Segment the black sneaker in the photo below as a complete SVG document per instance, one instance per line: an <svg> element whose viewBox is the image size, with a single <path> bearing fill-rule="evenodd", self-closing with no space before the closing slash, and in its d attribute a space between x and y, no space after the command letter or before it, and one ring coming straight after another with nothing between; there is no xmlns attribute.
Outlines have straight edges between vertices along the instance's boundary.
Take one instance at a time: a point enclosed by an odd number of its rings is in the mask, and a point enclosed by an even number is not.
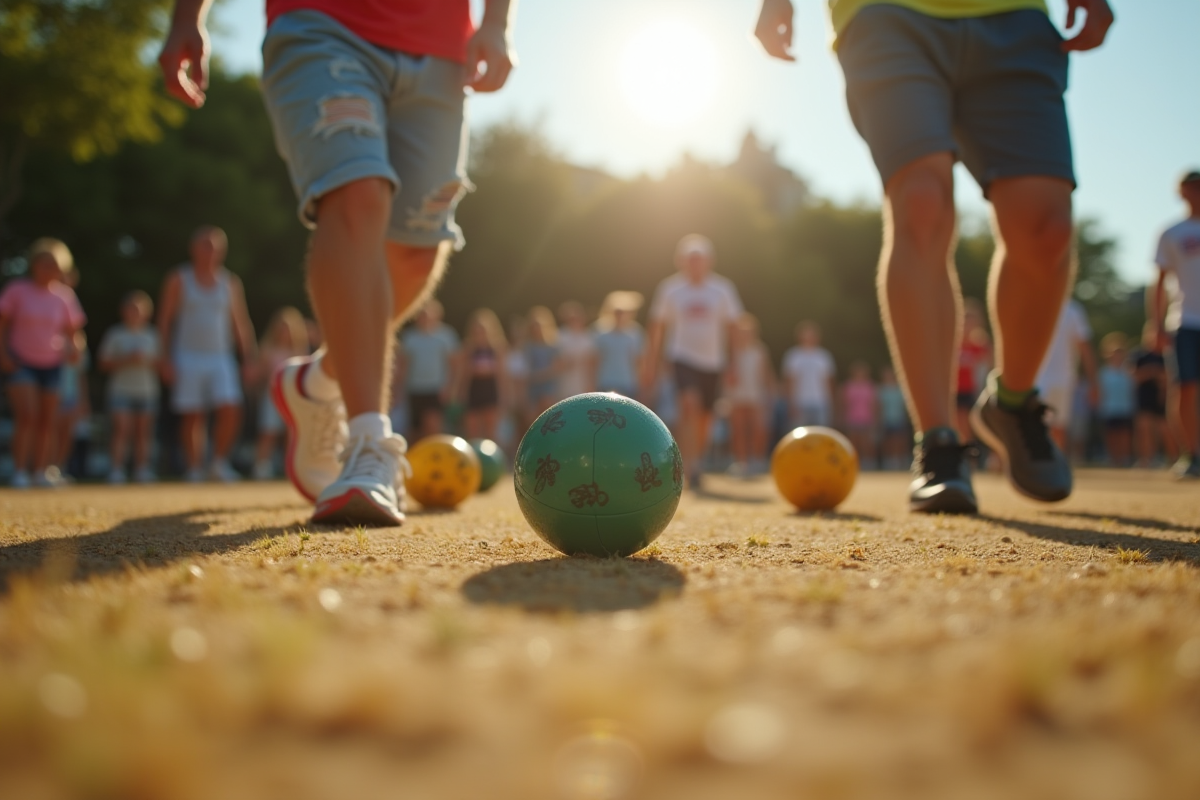
<svg viewBox="0 0 1200 800"><path fill-rule="evenodd" d="M966 460L967 455L973 448L959 443L957 435L952 429L940 427L926 432L921 441L915 448L912 469L914 477L909 489L910 510L923 513L939 513L970 514L977 513L978 505L972 486Z"/></svg>
<svg viewBox="0 0 1200 800"><path fill-rule="evenodd" d="M988 383L970 414L970 422L977 436L1000 456L1006 474L1013 487L1020 493L1034 500L1052 502L1063 500L1071 494L1073 481L1071 468L1065 456L1052 439L1045 420L1049 407L1042 402L1036 392L1032 393L1020 409L1010 410L999 406L994 377Z"/></svg>

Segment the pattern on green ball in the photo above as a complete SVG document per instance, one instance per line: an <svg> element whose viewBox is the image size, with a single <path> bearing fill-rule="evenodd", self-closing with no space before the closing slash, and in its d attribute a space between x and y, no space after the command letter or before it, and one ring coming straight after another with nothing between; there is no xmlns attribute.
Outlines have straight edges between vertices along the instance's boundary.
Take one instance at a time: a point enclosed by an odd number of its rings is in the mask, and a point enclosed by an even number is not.
<svg viewBox="0 0 1200 800"><path fill-rule="evenodd" d="M532 527L551 545L568 554L627 555L649 544L671 520L682 490L682 466L677 447L667 428L649 409L634 401L612 394L591 393L566 399L547 410L532 425L519 445L513 479L520 505Z"/></svg>

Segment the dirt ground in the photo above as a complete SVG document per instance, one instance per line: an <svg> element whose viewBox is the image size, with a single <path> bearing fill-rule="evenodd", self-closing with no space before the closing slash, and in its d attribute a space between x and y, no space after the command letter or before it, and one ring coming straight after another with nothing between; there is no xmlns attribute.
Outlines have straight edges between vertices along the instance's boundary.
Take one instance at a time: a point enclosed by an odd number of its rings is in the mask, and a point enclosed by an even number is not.
<svg viewBox="0 0 1200 800"><path fill-rule="evenodd" d="M508 482L448 513L413 513L403 528L333 530L308 526L305 504L283 483L227 487L75 488L54 493L0 491L0 797L151 799L500 798L586 800L777 798L1025 798L1055 800L1192 800L1200 796L1200 486L1176 484L1160 473L1082 472L1075 496L1057 507L1033 506L990 475L977 479L985 516L966 518L912 516L903 510L904 475L865 475L839 513L799 516L777 499L769 482L713 478L706 496L686 494L673 523L651 549L629 560L565 559L541 543L523 522Z"/></svg>

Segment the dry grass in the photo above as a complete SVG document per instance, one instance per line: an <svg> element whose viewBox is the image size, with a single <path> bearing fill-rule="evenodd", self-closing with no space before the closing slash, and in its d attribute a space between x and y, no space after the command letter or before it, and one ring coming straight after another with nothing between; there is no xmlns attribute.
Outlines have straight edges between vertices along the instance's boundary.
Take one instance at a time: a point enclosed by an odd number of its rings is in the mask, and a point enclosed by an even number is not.
<svg viewBox="0 0 1200 800"><path fill-rule="evenodd" d="M866 475L839 513L797 515L775 500L768 482L713 481L709 497L686 496L669 531L643 555L623 561L561 559L528 531L505 484L450 514L414 514L400 530L319 530L287 487L74 489L54 494L0 492L0 798L522 798L689 798L1044 798L1058 800L1168 800L1200 797L1200 502L1195 491L1155 475L1090 473L1069 502L1052 508L1030 506L988 476L979 483L986 517L916 517L902 511L903 479Z"/></svg>

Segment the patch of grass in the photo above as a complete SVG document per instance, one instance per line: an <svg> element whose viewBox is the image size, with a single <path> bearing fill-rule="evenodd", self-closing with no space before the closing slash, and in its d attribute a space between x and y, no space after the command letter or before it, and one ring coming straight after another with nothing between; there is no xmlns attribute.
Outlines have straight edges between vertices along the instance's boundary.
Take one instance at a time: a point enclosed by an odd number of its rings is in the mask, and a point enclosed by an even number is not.
<svg viewBox="0 0 1200 800"><path fill-rule="evenodd" d="M764 535L759 535L755 534L748 537L746 541L746 545L751 548L760 547L768 547L771 541Z"/></svg>
<svg viewBox="0 0 1200 800"><path fill-rule="evenodd" d="M1128 549L1121 546L1116 547L1116 556L1121 563L1128 564L1143 563L1149 559L1149 552L1141 549Z"/></svg>

